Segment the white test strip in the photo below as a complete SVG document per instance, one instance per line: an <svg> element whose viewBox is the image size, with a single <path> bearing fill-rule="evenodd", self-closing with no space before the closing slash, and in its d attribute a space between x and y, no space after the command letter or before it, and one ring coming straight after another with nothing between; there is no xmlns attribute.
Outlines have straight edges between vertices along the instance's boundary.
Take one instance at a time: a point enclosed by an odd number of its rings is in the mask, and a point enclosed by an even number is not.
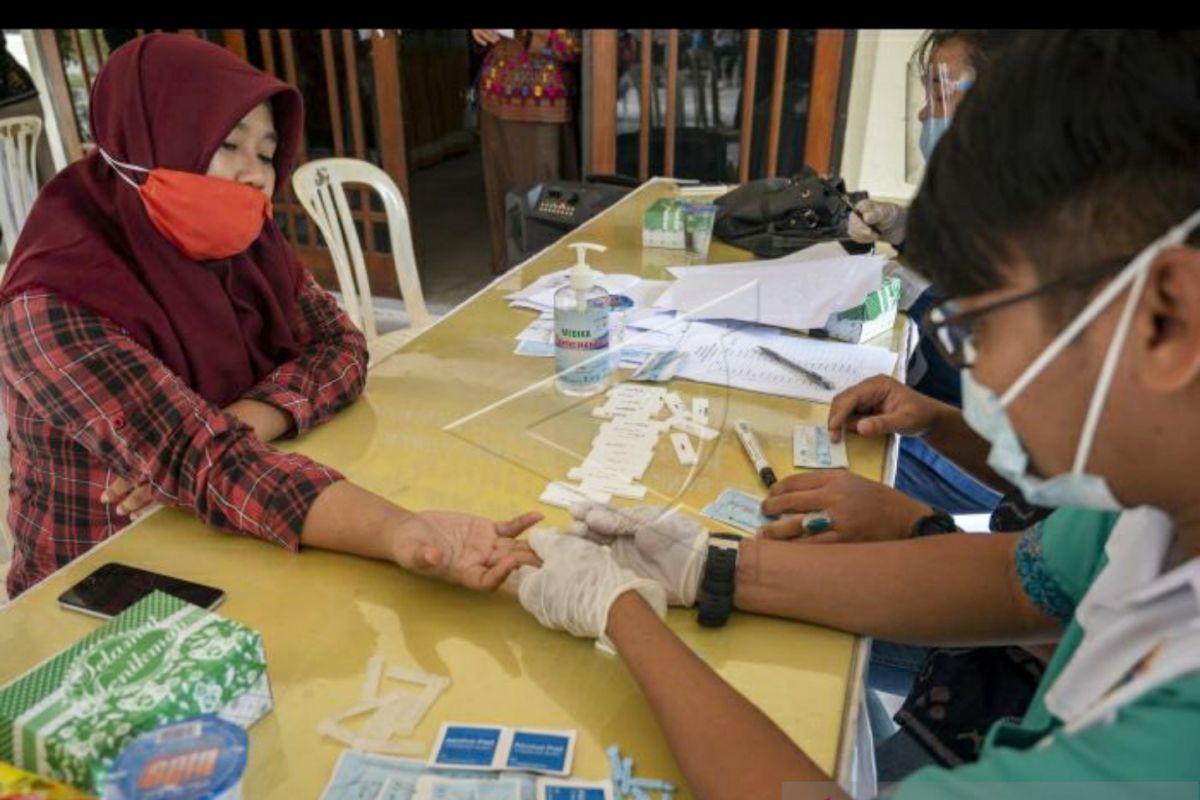
<svg viewBox="0 0 1200 800"><path fill-rule="evenodd" d="M697 423L687 419L676 416L671 418L671 426L676 430L694 435L703 440L711 440L719 437L720 431Z"/></svg>
<svg viewBox="0 0 1200 800"><path fill-rule="evenodd" d="M696 464L697 460L697 454L687 433L681 432L673 432L670 437L678 460L681 465L688 466Z"/></svg>
<svg viewBox="0 0 1200 800"><path fill-rule="evenodd" d="M610 436L598 436L593 440L591 452L606 451L633 456L652 455L657 443L657 437L649 439L641 438L641 439Z"/></svg>
<svg viewBox="0 0 1200 800"><path fill-rule="evenodd" d="M373 656L368 662L367 669L367 673L364 683L361 697L364 702L377 700L379 696L379 688L385 664L383 657L379 656Z"/></svg>
<svg viewBox="0 0 1200 800"><path fill-rule="evenodd" d="M649 462L642 464L615 459L605 454L594 454L587 457L579 469L585 472L612 471L631 481L641 480L649 466Z"/></svg>
<svg viewBox="0 0 1200 800"><path fill-rule="evenodd" d="M631 419L647 420L653 418L661 408L661 404L658 408L651 408L639 405L635 406L600 406L592 409L591 416L600 419L613 420L626 418Z"/></svg>
<svg viewBox="0 0 1200 800"><path fill-rule="evenodd" d="M602 424L599 429L601 433L637 434L655 437L669 426L669 422L664 420L621 417Z"/></svg>
<svg viewBox="0 0 1200 800"><path fill-rule="evenodd" d="M681 396L674 392L669 392L664 397L665 404L670 411L672 416L685 419L689 418L689 411L684 401Z"/></svg>
<svg viewBox="0 0 1200 800"><path fill-rule="evenodd" d="M608 503L611 499L611 495L606 493L584 491L581 487L556 480L548 485L539 499L542 503L569 510L573 504L586 500L591 500L601 503Z"/></svg>
<svg viewBox="0 0 1200 800"><path fill-rule="evenodd" d="M602 444L592 449L585 461L606 463L615 469L634 469L645 470L653 460L654 456L653 450L636 449L615 447Z"/></svg>
<svg viewBox="0 0 1200 800"><path fill-rule="evenodd" d="M702 397L694 397L692 403L692 419L697 423L703 425L708 425L709 419L709 402L708 398Z"/></svg>
<svg viewBox="0 0 1200 800"><path fill-rule="evenodd" d="M659 434L663 433L657 428L624 425L626 426L614 426L610 428L601 427L599 432L592 441L629 441L633 443L654 445L655 441L659 441Z"/></svg>
<svg viewBox="0 0 1200 800"><path fill-rule="evenodd" d="M583 485L586 489L607 492L614 496L629 499L644 499L647 492L647 487L624 481L613 481L596 478L584 479Z"/></svg>
<svg viewBox="0 0 1200 800"><path fill-rule="evenodd" d="M653 416L661 410L663 404L661 399L653 399L648 401L638 400L612 400L597 408L614 417L625 416Z"/></svg>
<svg viewBox="0 0 1200 800"><path fill-rule="evenodd" d="M568 472L568 478L575 481L583 482L591 478L619 482L627 482L626 475L619 470L595 467L591 468L586 468L581 466L571 468Z"/></svg>
<svg viewBox="0 0 1200 800"><path fill-rule="evenodd" d="M665 395L667 390L663 387L650 386L638 383L626 382L613 387L606 393L609 398L642 398L646 397L657 398L661 398Z"/></svg>
<svg viewBox="0 0 1200 800"><path fill-rule="evenodd" d="M660 434L669 429L669 421L644 418L631 418L626 417L614 419L601 425L598 432L598 436L611 436L629 438L643 438L654 441Z"/></svg>

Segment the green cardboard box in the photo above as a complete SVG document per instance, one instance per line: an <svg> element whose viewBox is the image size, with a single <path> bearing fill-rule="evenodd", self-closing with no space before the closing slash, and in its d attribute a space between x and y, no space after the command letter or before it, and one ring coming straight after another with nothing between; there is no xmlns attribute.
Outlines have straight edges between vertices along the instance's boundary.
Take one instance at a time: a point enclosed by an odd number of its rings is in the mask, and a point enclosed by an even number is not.
<svg viewBox="0 0 1200 800"><path fill-rule="evenodd" d="M901 282L899 277L893 276L882 279L880 290L869 293L863 304L831 315L823 329L832 338L853 343L860 343L871 339L891 329L895 322L901 295Z"/></svg>
<svg viewBox="0 0 1200 800"><path fill-rule="evenodd" d="M261 635L254 630L166 594L156 591L57 655L0 689L0 760L57 779L99 795L109 766L127 741L162 724L211 712L246 728L270 711L272 702Z"/></svg>
<svg viewBox="0 0 1200 800"><path fill-rule="evenodd" d="M686 224L684 203L680 199L660 198L652 203L645 212L643 218L643 247L678 249L686 249Z"/></svg>

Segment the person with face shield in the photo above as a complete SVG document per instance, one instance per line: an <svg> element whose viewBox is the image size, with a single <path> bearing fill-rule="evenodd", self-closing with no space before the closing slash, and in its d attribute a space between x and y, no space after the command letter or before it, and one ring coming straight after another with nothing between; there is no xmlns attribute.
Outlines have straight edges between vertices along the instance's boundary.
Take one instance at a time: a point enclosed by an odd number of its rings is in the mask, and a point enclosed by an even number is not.
<svg viewBox="0 0 1200 800"><path fill-rule="evenodd" d="M93 84L89 114L97 149L59 174L39 195L0 285L0 364L13 467L8 522L16 543L7 587L13 597L126 526L152 502L188 510L210 525L255 537L292 551L312 546L393 561L406 569L480 589L493 589L519 564L537 561L514 536L541 518L536 513L500 523L457 512L413 512L400 508L300 454L276 451L268 441L305 432L356 400L366 380L367 353L363 337L303 265L272 218L271 198L288 177L299 153L303 114L299 92L217 46L191 37L155 33L115 49Z"/></svg>
<svg viewBox="0 0 1200 800"><path fill-rule="evenodd" d="M924 165L950 124L957 108L980 74L984 74L1020 31L992 30L935 29L923 36L907 68L906 172L911 183L919 180ZM992 513L1003 498L1002 487L955 461L955 453L931 445L918 434L901 436L895 487L916 502L908 504L914 509L924 508L924 513L969 514ZM883 241L903 253L907 211L900 205L867 199L857 204L848 224L851 238L866 243ZM957 372L947 365L930 342L922 339L908 367L908 380L918 393L956 408L962 403ZM916 298L905 311L912 319L919 319L940 297L921 277L901 268L900 278L911 285ZM789 511L804 512L825 510L804 507L796 502L773 500L787 504ZM801 489L815 488L797 476ZM802 496L792 493L792 501L800 501ZM777 495L791 486L784 483Z"/></svg>
<svg viewBox="0 0 1200 800"><path fill-rule="evenodd" d="M1200 120L1200 35L1193 31L1059 31L1027 33L977 85L937 147L909 218L908 259L948 297L928 314L927 328L950 363L963 371L965 419L985 446L987 464L1033 501L1061 508L1020 536L947 535L909 541L808 548L760 539L718 541L679 511L588 510L568 535L538 532L530 539L544 566L518 571L520 601L542 624L605 640L620 654L647 696L696 798L848 797L812 759L660 622L666 605L698 604L702 624L731 624L729 608L786 616L899 641L956 645L1059 642L1027 712L991 726L977 762L954 769L929 766L889 789L887 796L902 799L1195 797L1200 773L1200 495L1195 489L1200 450ZM922 592L912 592L908 577L921 565L941 565ZM953 694L934 701L953 707Z"/></svg>

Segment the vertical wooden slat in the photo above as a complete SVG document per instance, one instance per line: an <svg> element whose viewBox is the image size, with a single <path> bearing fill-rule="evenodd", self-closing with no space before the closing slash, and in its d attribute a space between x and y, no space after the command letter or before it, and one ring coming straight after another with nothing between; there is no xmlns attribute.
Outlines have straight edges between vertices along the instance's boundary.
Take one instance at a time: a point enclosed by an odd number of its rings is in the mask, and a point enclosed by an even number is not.
<svg viewBox="0 0 1200 800"><path fill-rule="evenodd" d="M276 204L277 208L283 211L288 238L293 244L298 245L297 230L294 211L294 197L290 186L283 188L281 201ZM275 54L274 45L270 29L260 29L260 41L265 70L279 78ZM301 163L301 159L297 159L297 164Z"/></svg>
<svg viewBox="0 0 1200 800"><path fill-rule="evenodd" d="M278 76L275 59L273 43L270 29L260 29L260 42L265 70L273 75Z"/></svg>
<svg viewBox="0 0 1200 800"><path fill-rule="evenodd" d="M753 126L754 97L756 89L756 79L760 32L758 29L750 29L747 36L742 99L739 165L739 183L746 183L749 179L749 173Z"/></svg>
<svg viewBox="0 0 1200 800"><path fill-rule="evenodd" d="M352 29L344 29L342 37L343 54L346 80L346 89L349 103L354 154L356 158L365 160L365 138L359 86L357 47ZM367 189L360 188L357 192L360 210L365 214L370 208L370 195ZM375 240L373 236L368 236L366 241L367 257L371 258L376 254ZM364 225L368 224L364 217Z"/></svg>
<svg viewBox="0 0 1200 800"><path fill-rule="evenodd" d="M59 125L68 159L73 162L82 158L83 154L79 125L72 100L62 54L57 41L55 31L51 29L38 29L37 35L51 100Z"/></svg>
<svg viewBox="0 0 1200 800"><path fill-rule="evenodd" d="M346 77L346 83L350 109L352 133L354 144L354 153L357 158L365 159L365 141L359 85L357 51L353 33L351 29L344 29L343 34L343 49L345 61Z"/></svg>
<svg viewBox="0 0 1200 800"><path fill-rule="evenodd" d="M244 60L248 60L248 49L245 34L242 29L223 29L223 39L225 48L237 55Z"/></svg>
<svg viewBox="0 0 1200 800"><path fill-rule="evenodd" d="M652 102L651 96L652 86L652 54L653 46L651 29L643 29L641 37L641 50L640 54L641 70L639 93L640 118L639 141L639 180L644 181L649 178L649 152L651 128L651 118L650 113Z"/></svg>
<svg viewBox="0 0 1200 800"><path fill-rule="evenodd" d="M785 29L778 29L776 39L776 48L770 112L766 177L774 177L778 166L779 146L784 86L786 78L787 58L789 39L789 31Z"/></svg>
<svg viewBox="0 0 1200 800"><path fill-rule="evenodd" d="M401 67L397 45L397 36L393 30L388 30L383 37L371 36L373 72L379 121L377 140L380 151L381 166L395 181L407 204L411 208L407 168L402 106Z"/></svg>
<svg viewBox="0 0 1200 800"><path fill-rule="evenodd" d="M102 67L106 59L104 55L96 29L89 29L89 34L97 60L97 68Z"/></svg>
<svg viewBox="0 0 1200 800"><path fill-rule="evenodd" d="M335 154L340 157L345 155L344 136L341 101L336 71L336 62L332 34L329 29L322 29L321 38L327 90L329 97L329 104Z"/></svg>
<svg viewBox="0 0 1200 800"><path fill-rule="evenodd" d="M284 67L286 82L295 87L299 87L298 76L295 58L295 48L290 29L280 29L280 46ZM295 242L298 235L299 226L295 221L296 216L302 216L304 212L299 208L299 204L290 186L288 186L285 195L289 205L287 210L289 230ZM306 136L302 128L300 138L297 165L308 162ZM310 232L310 239L315 240L315 236L311 235L314 227L310 224L306 224L306 230Z"/></svg>
<svg viewBox="0 0 1200 800"><path fill-rule="evenodd" d="M70 32L74 47L77 59L79 63L85 80L85 84L90 92L92 85L92 79L88 62L82 43L82 38L78 29L70 29Z"/></svg>
<svg viewBox="0 0 1200 800"><path fill-rule="evenodd" d="M617 94L616 90L618 38L616 29L595 29L590 32L590 65L591 87L590 173L612 173L616 171L616 136Z"/></svg>
<svg viewBox="0 0 1200 800"><path fill-rule="evenodd" d="M295 49L291 30L282 28L279 32L280 36L281 48L284 64L286 82L299 89L299 84L295 58ZM306 146L306 138L302 130L299 148L300 148L300 157L297 163L303 163L308 160Z"/></svg>
<svg viewBox="0 0 1200 800"><path fill-rule="evenodd" d="M196 38L197 36L196 29L179 29L178 33L182 35L191 37Z"/></svg>
<svg viewBox="0 0 1200 800"><path fill-rule="evenodd" d="M832 154L845 39L845 31L838 29L819 29L817 33L813 61L813 68L805 142L804 161L819 173L829 174L833 166L830 162Z"/></svg>
<svg viewBox="0 0 1200 800"><path fill-rule="evenodd" d="M676 131L678 70L678 29L669 29L666 55L667 63L665 128L664 145L664 175L673 178L675 169Z"/></svg>

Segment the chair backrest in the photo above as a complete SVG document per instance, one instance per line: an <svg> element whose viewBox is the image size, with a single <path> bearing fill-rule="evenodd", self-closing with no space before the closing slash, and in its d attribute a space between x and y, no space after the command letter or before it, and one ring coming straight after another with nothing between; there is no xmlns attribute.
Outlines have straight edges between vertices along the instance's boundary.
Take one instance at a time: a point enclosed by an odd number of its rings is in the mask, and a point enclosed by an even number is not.
<svg viewBox="0 0 1200 800"><path fill-rule="evenodd" d="M36 198L38 187L36 164L37 147L42 130L42 122L37 116L21 116L0 120L0 231L3 235L6 249L11 251Z"/></svg>
<svg viewBox="0 0 1200 800"><path fill-rule="evenodd" d="M319 229L330 251L347 312L364 333L369 344L378 337L374 315L374 304L361 244L346 195L345 184L364 184L380 196L386 213L391 249L397 277L410 325L414 328L425 328L433 321L425 305L416 264L407 209L399 190L386 172L365 161L343 158L312 160L297 169L292 178L293 188L300 201ZM363 229L370 235L370 222Z"/></svg>

